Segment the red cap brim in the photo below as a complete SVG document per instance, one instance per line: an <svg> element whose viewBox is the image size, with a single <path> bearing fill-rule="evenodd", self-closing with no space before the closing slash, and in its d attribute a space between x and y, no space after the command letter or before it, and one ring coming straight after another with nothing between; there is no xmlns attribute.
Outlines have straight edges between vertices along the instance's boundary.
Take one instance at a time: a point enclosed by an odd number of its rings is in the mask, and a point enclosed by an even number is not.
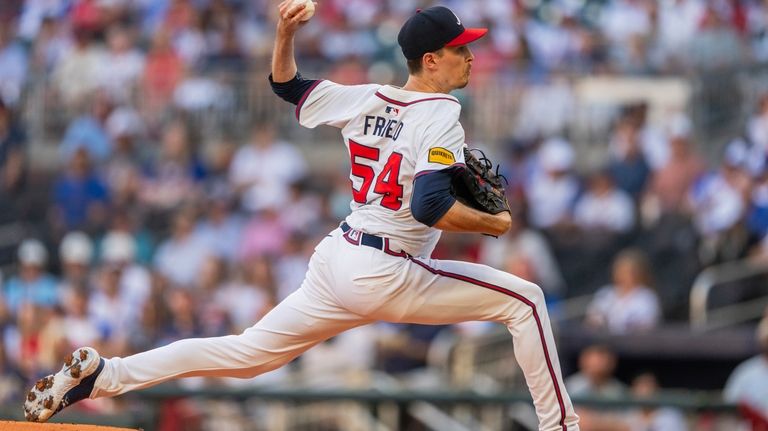
<svg viewBox="0 0 768 431"><path fill-rule="evenodd" d="M446 44L445 46L452 47L464 45L468 44L484 36L488 32L488 28L466 28L463 33Z"/></svg>

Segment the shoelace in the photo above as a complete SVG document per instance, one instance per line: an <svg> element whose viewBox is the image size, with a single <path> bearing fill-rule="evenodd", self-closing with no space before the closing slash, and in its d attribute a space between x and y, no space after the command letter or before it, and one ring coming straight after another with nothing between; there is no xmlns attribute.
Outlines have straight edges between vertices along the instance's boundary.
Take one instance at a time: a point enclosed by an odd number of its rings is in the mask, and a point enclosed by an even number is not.
<svg viewBox="0 0 768 431"><path fill-rule="evenodd" d="M493 170L493 164L487 157L482 150L476 148L468 150L471 152L475 151L480 153L480 157L475 158L483 164L481 166L485 172L486 171ZM507 179L503 174L499 173L500 165L496 165L495 174L498 177L504 180L505 184L508 185L509 183Z"/></svg>

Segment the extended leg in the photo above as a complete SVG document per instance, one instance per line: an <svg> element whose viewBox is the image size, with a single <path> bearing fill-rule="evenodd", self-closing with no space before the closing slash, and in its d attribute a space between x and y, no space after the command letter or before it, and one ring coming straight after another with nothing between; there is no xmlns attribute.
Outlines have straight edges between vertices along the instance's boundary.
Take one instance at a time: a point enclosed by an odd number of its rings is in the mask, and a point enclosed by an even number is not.
<svg viewBox="0 0 768 431"><path fill-rule="evenodd" d="M107 360L103 371L97 380L91 397L112 396L154 385L173 378L199 376L209 376L249 378L279 368L316 344L345 330L368 322L334 305L324 304L319 298L311 298L304 289L300 289L280 303L261 320L241 334L214 338L190 339L181 340L159 348L124 358L115 358Z"/></svg>
<svg viewBox="0 0 768 431"><path fill-rule="evenodd" d="M523 371L535 405L541 430L552 431L578 431L578 420L563 383L558 358L542 291L538 286L507 273L482 265L464 262L423 259L402 259L401 268L397 271L401 288L374 317L398 321L431 324L448 324L474 320L495 321L505 324L513 336L516 358Z"/></svg>
<svg viewBox="0 0 768 431"><path fill-rule="evenodd" d="M151 386L174 378L195 376L252 377L282 366L314 345L343 331L369 322L321 298L313 296L301 288L277 306L259 322L239 335L221 337L183 340L149 351L124 358L102 359L92 348L80 348L67 358L60 372L40 380L27 394L24 407L26 420L43 423L63 408L83 399L118 395L126 392Z"/></svg>

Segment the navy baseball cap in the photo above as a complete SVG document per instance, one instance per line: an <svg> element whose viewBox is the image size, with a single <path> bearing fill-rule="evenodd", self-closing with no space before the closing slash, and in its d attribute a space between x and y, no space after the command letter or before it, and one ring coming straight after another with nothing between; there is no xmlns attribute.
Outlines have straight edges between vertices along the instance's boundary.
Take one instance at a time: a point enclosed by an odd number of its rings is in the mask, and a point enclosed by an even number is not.
<svg viewBox="0 0 768 431"><path fill-rule="evenodd" d="M477 40L486 34L488 30L484 28L466 28L461 24L461 20L448 8L441 6L435 6L418 11L403 24L398 35L398 42L406 59L417 59L427 52L433 52L447 46L461 46Z"/></svg>

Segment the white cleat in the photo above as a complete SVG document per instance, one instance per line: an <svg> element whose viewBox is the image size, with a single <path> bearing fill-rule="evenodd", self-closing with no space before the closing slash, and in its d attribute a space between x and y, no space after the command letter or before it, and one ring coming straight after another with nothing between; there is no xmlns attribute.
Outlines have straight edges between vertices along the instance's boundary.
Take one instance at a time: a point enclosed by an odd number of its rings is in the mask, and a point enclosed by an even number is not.
<svg viewBox="0 0 768 431"><path fill-rule="evenodd" d="M66 357L62 369L54 375L50 375L37 381L35 385L27 394L24 405L25 419L31 422L45 422L52 416L64 408L81 400L89 397L93 389L95 381L103 368L104 364L97 351L90 347L84 347L76 350Z"/></svg>

